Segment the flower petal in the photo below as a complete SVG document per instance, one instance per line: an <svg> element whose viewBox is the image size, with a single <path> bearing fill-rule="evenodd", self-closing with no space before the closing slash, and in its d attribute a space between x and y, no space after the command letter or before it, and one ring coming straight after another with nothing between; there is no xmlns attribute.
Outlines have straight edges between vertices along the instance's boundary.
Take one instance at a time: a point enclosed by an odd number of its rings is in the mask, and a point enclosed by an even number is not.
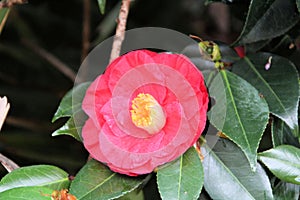
<svg viewBox="0 0 300 200"><path fill-rule="evenodd" d="M167 117L166 125L160 132L153 135L149 135L146 131L136 127L131 121L127 121L125 124L120 126L118 123L119 120L115 120L114 116L112 114L111 106L111 102L108 102L103 108L102 112L106 121L105 128L102 132L108 139L112 143L117 146L124 151L134 152L139 153L144 153L157 151L165 146L172 141L174 137L178 134L177 132L179 128L181 119L181 108L179 104L175 102L171 102L165 106L165 110ZM123 113L118 113L121 115Z"/></svg>
<svg viewBox="0 0 300 200"><path fill-rule="evenodd" d="M144 50L140 50L138 51L133 51L128 53L124 56L120 56L119 59L116 60L110 64L107 70L109 70L104 74L106 74L110 77L108 77L109 81L109 87L111 91L113 91L116 84L121 78L125 74L129 71L138 66L143 65L147 63L154 63L152 57L157 54L155 53L150 51Z"/></svg>
<svg viewBox="0 0 300 200"><path fill-rule="evenodd" d="M101 150L100 149L100 145L98 136L100 132L100 131L95 125L92 119L88 119L83 127L82 132L83 143L86 149L88 149L91 156L92 157L95 159L105 163L107 162L106 157L103 155Z"/></svg>
<svg viewBox="0 0 300 200"><path fill-rule="evenodd" d="M121 56L111 63L104 74L97 78L87 91L83 104L83 108L90 118L86 123L82 131L85 146L94 158L105 163L114 171L133 176L139 174L149 173L156 167L170 161L174 160L194 144L205 127L206 119L206 113L208 105L208 96L203 77L201 73L185 56L165 53L158 54L150 51L142 50L137 50ZM162 107L166 115L166 121L165 125L160 132L150 135L144 130L135 126L132 122L130 112L131 106L131 102L139 93L147 93L153 96Z"/></svg>

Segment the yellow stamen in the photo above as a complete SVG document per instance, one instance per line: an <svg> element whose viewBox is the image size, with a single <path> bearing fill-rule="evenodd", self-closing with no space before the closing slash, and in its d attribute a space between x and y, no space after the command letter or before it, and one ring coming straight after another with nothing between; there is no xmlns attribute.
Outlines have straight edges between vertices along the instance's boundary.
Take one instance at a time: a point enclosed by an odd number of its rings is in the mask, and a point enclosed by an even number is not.
<svg viewBox="0 0 300 200"><path fill-rule="evenodd" d="M166 119L163 109L153 96L149 94L139 93L137 97L132 100L132 104L130 112L131 112L131 117L132 121L136 126L145 130L150 134L154 134L160 131L163 127L165 125Z"/></svg>

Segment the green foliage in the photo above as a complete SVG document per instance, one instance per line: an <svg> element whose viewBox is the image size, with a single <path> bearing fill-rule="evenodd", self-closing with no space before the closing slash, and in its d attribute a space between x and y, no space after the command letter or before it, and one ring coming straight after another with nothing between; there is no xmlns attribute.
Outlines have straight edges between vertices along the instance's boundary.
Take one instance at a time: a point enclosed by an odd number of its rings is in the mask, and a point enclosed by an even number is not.
<svg viewBox="0 0 300 200"><path fill-rule="evenodd" d="M204 170L204 186L206 190L213 199L225 200L232 199L250 199L254 200L259 199L273 199L271 187L269 180L264 170L258 162L256 165L256 170L254 173L248 164L245 156L239 147L226 139L220 139L212 149L208 145L204 145L201 149L205 157L203 162Z"/></svg>
<svg viewBox="0 0 300 200"><path fill-rule="evenodd" d="M279 36L283 34L295 25L299 20L299 13L295 13L295 4L294 0L271 0L267 1L255 0L251 0L245 24L241 34L235 43L235 44L240 45L244 45L258 42L271 39L275 37Z"/></svg>
<svg viewBox="0 0 300 200"><path fill-rule="evenodd" d="M268 106L264 99L259 96L259 92L254 87L244 80L236 75L228 71L222 70L214 79L209 87L210 95L215 99L216 103L208 114L209 120L214 126L237 144L244 152L253 170L255 170L256 164L256 152L258 148L259 142L262 136L268 120L269 111Z"/></svg>
<svg viewBox="0 0 300 200"><path fill-rule="evenodd" d="M52 120L52 122L53 122L60 118L66 117L70 117L70 118L66 123L66 124L59 129L58 129L51 135L55 136L60 135L65 135L63 134L69 135L73 137L79 141L81 141L81 134L80 136L81 129L86 119L85 115L81 108L82 101L86 90L90 84L88 81L87 83L83 83L78 85L71 90L65 95L60 104Z"/></svg>
<svg viewBox="0 0 300 200"><path fill-rule="evenodd" d="M175 199L182 200L196 199L199 197L203 184L203 169L201 161L198 154L196 150L192 147L185 153L176 160L170 163L164 165L158 169L157 175L157 179L158 187L162 200Z"/></svg>
<svg viewBox="0 0 300 200"><path fill-rule="evenodd" d="M73 115L75 113L80 111L81 109L81 103L85 94L85 92L90 83L83 83L76 86L71 90L67 93L61 101L59 106L52 120L52 122L53 122L60 118L65 117L69 117Z"/></svg>
<svg viewBox="0 0 300 200"><path fill-rule="evenodd" d="M273 147L276 147L283 144L290 144L299 148L300 146L298 138L294 136L291 130L283 121L278 118L274 118L274 120L272 124L272 137Z"/></svg>
<svg viewBox="0 0 300 200"><path fill-rule="evenodd" d="M46 187L28 186L30 187L21 187L8 190L1 193L0 194L0 199L15 200L24 200L28 199L41 200L49 200L53 191L53 190Z"/></svg>
<svg viewBox="0 0 300 200"><path fill-rule="evenodd" d="M259 160L263 162L269 169L273 174L282 180L288 182L300 185L300 149L290 145L282 145L275 148L259 153Z"/></svg>
<svg viewBox="0 0 300 200"><path fill-rule="evenodd" d="M157 190L152 186L151 190L159 193L162 199L196 199L205 195L215 199L258 199L297 200L299 196L300 174L300 153L298 115L300 89L297 62L291 63L292 55L299 55L299 24L300 0L251 0L246 6L248 10L240 35L232 45L241 45L245 47L247 55L243 58L238 58L231 46L215 42L220 52L213 61L220 61L220 69L216 69L215 64L204 56L199 57L199 47L193 50L191 60L204 74L212 101L208 117L208 128L201 134L208 140L202 144L200 153L192 147L177 159L157 168L157 175L130 177L110 171L106 165L90 159L75 175L74 180L70 181L67 172L50 165L39 165L19 168L4 176L0 183L0 199L49 199L53 190L67 189L80 200L101 199L133 199L142 200L146 195L148 181L156 178ZM62 92L52 88L58 95L52 96L44 89L54 85L52 68L42 72L40 66L45 64L43 60L34 56L31 51L18 46L18 39L16 44L10 45L0 42L0 52L14 61L11 66L25 65L25 71L34 76L34 81L28 83L26 74L22 73L17 79L22 79L21 85L39 85L44 90L28 92L5 86L0 90L5 93L14 94L16 101L26 108L22 111L30 116L37 115L30 112L24 105L33 104L38 111L47 107L47 111L52 110L51 106L45 105L38 100L46 97L52 103ZM52 133L53 136L62 135L69 135L81 142L81 129L87 118L81 107L83 98L90 83L82 83L72 88L62 99L52 120L57 123L62 122L61 118L68 118L67 122ZM119 11L119 1L109 13L111 2L104 0L96 0L95 5L99 7L101 14L108 16L100 22L98 40L108 37L115 24L115 19ZM57 33L47 30L37 43L44 43L47 48L52 49L58 55L67 60L72 57L79 57L78 53L70 52L65 45L57 47L44 38ZM13 19L21 39L26 38L36 39L36 34L24 20L16 14ZM34 150L18 152L19 154L35 159L38 152L37 147L51 146L42 142L41 137L27 135L26 144L32 146ZM46 25L51 27L64 20L64 16L58 16L48 11L40 24L34 24L42 33ZM22 148L24 135L16 137L12 134L7 134L5 142L13 141ZM246 1L232 0L206 0L205 3L223 2L229 5L244 5ZM0 34L10 9L0 9ZM219 138L215 145L210 143L210 131L215 136L218 130L227 138ZM67 32L72 36L79 33L78 28L68 27L61 32ZM43 159L62 160L61 153L57 152L54 156L46 155ZM69 87L64 80L56 83ZM10 69L5 74L0 73L1 82ZM76 37L72 43L77 43L81 39ZM65 42L63 37L59 34L60 42ZM286 48L292 43L297 47ZM39 12L44 12L46 8L42 7ZM263 48L263 52L273 52L269 53L257 52ZM202 164L199 155L204 157ZM47 76L39 78L44 72ZM130 25L138 23L128 21ZM267 177L266 170L270 170ZM203 187L207 193L202 191Z"/></svg>
<svg viewBox="0 0 300 200"><path fill-rule="evenodd" d="M271 113L285 121L288 126L292 129L296 137L298 134L298 116L299 90L298 79L299 79L297 71L293 63L292 63L287 59L273 54L265 53L257 53L246 57L233 65L233 72L237 74L246 80L254 86L268 103L269 107ZM271 68L266 70L265 65L267 64L270 57L272 57L270 67Z"/></svg>
<svg viewBox="0 0 300 200"><path fill-rule="evenodd" d="M299 196L300 189L299 185L297 185L281 181L274 187L273 192L274 190L274 199L277 200L298 200Z"/></svg>
<svg viewBox="0 0 300 200"><path fill-rule="evenodd" d="M130 192L119 198L117 199L120 200L144 200L144 195L142 190L136 189L138 190L132 190L134 191Z"/></svg>
<svg viewBox="0 0 300 200"><path fill-rule="evenodd" d="M140 177L134 178L123 175L118 174L111 171L104 165L94 160L90 160L78 173L75 178L70 187L70 193L74 194L79 200L102 199L104 200L109 199L113 199L124 195L132 191L142 184L144 178Z"/></svg>
<svg viewBox="0 0 300 200"><path fill-rule="evenodd" d="M2 8L4 9L0 9L0 35L2 31L6 22L9 12L9 8Z"/></svg>
<svg viewBox="0 0 300 200"><path fill-rule="evenodd" d="M70 183L67 173L61 169L57 167L48 165L34 165L36 166L23 167L15 170L5 176L1 179L0 186L0 193L7 190L15 188L23 187L28 186L40 186L47 187L53 190L59 190L63 188L68 188Z"/></svg>
<svg viewBox="0 0 300 200"><path fill-rule="evenodd" d="M106 0L97 0L98 2L99 8L102 15L103 13L104 15L105 11Z"/></svg>

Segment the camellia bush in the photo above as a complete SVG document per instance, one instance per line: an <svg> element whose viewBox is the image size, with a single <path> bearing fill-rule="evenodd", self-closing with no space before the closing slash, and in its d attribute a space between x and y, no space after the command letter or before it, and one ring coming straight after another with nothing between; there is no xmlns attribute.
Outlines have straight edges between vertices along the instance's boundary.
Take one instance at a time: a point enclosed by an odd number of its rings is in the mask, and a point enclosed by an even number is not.
<svg viewBox="0 0 300 200"><path fill-rule="evenodd" d="M182 199L230 199L277 200L281 199L298 200L300 189L300 136L298 123L299 87L300 25L300 0L273 0L267 1L251 0L242 32L233 44L205 40L193 35L187 35L168 29L148 27L126 31L120 56L110 62L108 57L101 57L102 53L110 51L114 38L109 38L97 46L87 57L82 64L73 88L63 97L52 120L54 122L61 118L67 118L66 123L52 134L53 136L68 135L81 143L89 154L86 164L73 176L58 167L51 165L36 165L21 167L10 172L0 180L0 199L32 199L36 200L49 199L61 200L150 199L160 198L165 200ZM103 13L106 1L98 1ZM4 20L6 13L1 9L0 20ZM230 6L234 1L220 1ZM218 1L208 0L206 4L213 4Z"/></svg>

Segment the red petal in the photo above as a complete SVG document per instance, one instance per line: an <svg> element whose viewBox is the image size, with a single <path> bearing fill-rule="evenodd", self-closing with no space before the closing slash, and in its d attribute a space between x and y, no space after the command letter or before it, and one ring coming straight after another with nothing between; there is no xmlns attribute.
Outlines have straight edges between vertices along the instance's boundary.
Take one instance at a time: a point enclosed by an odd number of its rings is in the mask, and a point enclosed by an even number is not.
<svg viewBox="0 0 300 200"><path fill-rule="evenodd" d="M107 161L105 156L103 155L101 150L100 149L99 137L100 131L95 125L93 122L92 118L88 119L83 127L82 132L83 143L85 147L89 152L93 158L102 162L106 163Z"/></svg>
<svg viewBox="0 0 300 200"><path fill-rule="evenodd" d="M123 76L129 71L138 66L144 65L146 63L154 63L152 57L154 55L156 55L156 53L150 51L144 50L140 50L138 51L133 51L128 53L124 56L118 57L120 58L116 60L108 66L107 71L104 73L106 74L109 81L109 87L111 91L113 91L116 84L120 79Z"/></svg>
<svg viewBox="0 0 300 200"><path fill-rule="evenodd" d="M88 120L83 129L83 137L85 146L94 158L106 163L113 170L117 172L132 175L149 173L157 166L175 159L187 150L198 138L205 127L206 117L206 112L208 104L208 96L203 77L196 67L185 57L181 55L163 53L159 54L153 52L140 50L131 52L118 58L109 66L104 75L100 77L92 84L88 90L83 103L83 108L93 120ZM152 94L163 107L167 115L167 121L165 126L162 131L154 135L149 135L143 130L136 127L131 121L129 112L131 105L131 100L140 92Z"/></svg>
<svg viewBox="0 0 300 200"><path fill-rule="evenodd" d="M154 135L150 135L145 131L137 127L132 123L130 118L122 116L123 118L127 118L129 120L124 122L124 124L119 124L120 120L116 120L112 114L111 107L111 103L106 104L102 111L106 121L106 127L104 131L103 129L103 134L105 134L110 142L117 146L124 151L135 152L140 153L144 153L156 151L164 147L176 136L178 128L180 124L181 118L181 112L179 104L175 102L171 102L165 106L165 110L167 117L166 124L162 131ZM123 115L125 114L120 111L119 115ZM115 117L118 118L122 118L119 116Z"/></svg>
<svg viewBox="0 0 300 200"><path fill-rule="evenodd" d="M111 97L111 92L108 90L107 85L107 81L101 74L89 87L86 92L85 96L82 103L82 108L89 117L93 120L95 125L99 128L101 127L101 123L103 123L103 120L101 116L99 116L99 108L103 107L103 106Z"/></svg>

